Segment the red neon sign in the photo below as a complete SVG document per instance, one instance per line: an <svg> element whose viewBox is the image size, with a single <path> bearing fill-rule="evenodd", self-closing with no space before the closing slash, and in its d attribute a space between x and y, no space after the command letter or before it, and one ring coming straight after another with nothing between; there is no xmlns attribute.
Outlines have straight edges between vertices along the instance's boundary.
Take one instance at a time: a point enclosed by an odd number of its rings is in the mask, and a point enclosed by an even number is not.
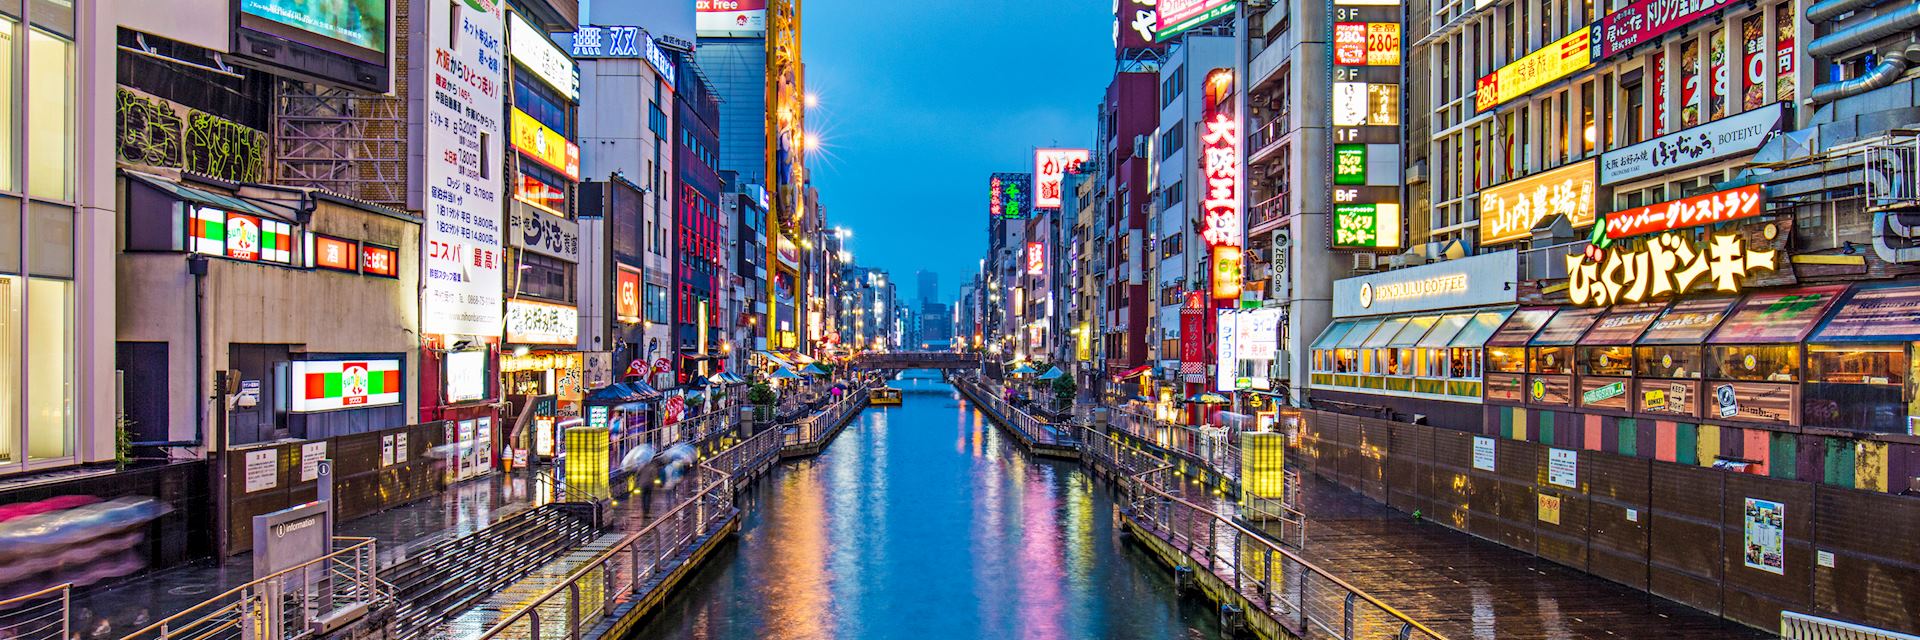
<svg viewBox="0 0 1920 640"><path fill-rule="evenodd" d="M1240 294L1239 282L1222 287L1223 276L1229 273L1237 275L1242 272L1242 212L1240 202L1241 189L1239 121L1232 108L1233 70L1221 68L1213 70L1207 75L1203 132L1200 137L1203 147L1202 166L1207 182L1202 204L1202 238L1212 250L1213 298L1217 300L1238 298Z"/></svg>
<svg viewBox="0 0 1920 640"><path fill-rule="evenodd" d="M1759 185L1749 185L1742 187L1665 202L1638 208L1606 214L1606 234L1608 238L1619 239L1667 230L1707 225L1753 217L1762 214L1763 191Z"/></svg>

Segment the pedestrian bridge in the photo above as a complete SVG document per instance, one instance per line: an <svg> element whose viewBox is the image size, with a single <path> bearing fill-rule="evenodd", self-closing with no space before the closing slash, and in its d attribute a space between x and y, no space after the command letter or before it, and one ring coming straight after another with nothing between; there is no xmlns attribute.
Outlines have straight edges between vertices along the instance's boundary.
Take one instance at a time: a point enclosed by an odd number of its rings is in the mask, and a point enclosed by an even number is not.
<svg viewBox="0 0 1920 640"><path fill-rule="evenodd" d="M979 369L983 365L978 355L947 352L891 352L863 354L857 357L856 364L863 369L875 370L934 369L943 370L966 369Z"/></svg>

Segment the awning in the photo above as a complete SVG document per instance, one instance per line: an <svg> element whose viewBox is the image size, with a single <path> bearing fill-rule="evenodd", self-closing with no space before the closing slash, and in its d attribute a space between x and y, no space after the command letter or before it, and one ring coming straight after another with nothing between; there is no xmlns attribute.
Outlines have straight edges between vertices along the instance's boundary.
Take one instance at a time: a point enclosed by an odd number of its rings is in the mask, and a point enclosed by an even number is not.
<svg viewBox="0 0 1920 640"><path fill-rule="evenodd" d="M1315 350L1333 348L1353 327L1356 321L1348 320L1341 320L1329 324L1308 348Z"/></svg>
<svg viewBox="0 0 1920 640"><path fill-rule="evenodd" d="M779 355L769 351L761 350L758 354L782 367L789 368L794 368L794 363Z"/></svg>
<svg viewBox="0 0 1920 640"><path fill-rule="evenodd" d="M1587 330L1594 325L1605 310L1601 308L1567 308L1559 311L1535 336L1528 344L1535 346L1566 346L1578 343Z"/></svg>
<svg viewBox="0 0 1920 640"><path fill-rule="evenodd" d="M1388 342L1408 323L1408 318L1391 318L1383 321L1380 325L1360 346L1364 348L1375 348L1387 346Z"/></svg>
<svg viewBox="0 0 1920 640"><path fill-rule="evenodd" d="M1709 340L1709 344L1774 344L1802 342L1848 287L1844 285L1824 285L1797 289L1765 291L1747 294Z"/></svg>
<svg viewBox="0 0 1920 640"><path fill-rule="evenodd" d="M601 405L612 405L646 401L656 398L660 395L658 391L643 383L635 381L616 383L597 389L587 394L585 401L590 404Z"/></svg>
<svg viewBox="0 0 1920 640"><path fill-rule="evenodd" d="M1415 346L1439 320L1440 316L1418 316L1407 319L1404 325L1387 344L1388 347L1402 348Z"/></svg>
<svg viewBox="0 0 1920 640"><path fill-rule="evenodd" d="M803 377L787 368L780 368L773 373L772 377L776 379L787 379L791 380L803 378Z"/></svg>
<svg viewBox="0 0 1920 640"><path fill-rule="evenodd" d="M1382 322L1378 319L1364 319L1355 321L1350 331L1335 344L1335 348L1357 348L1377 329Z"/></svg>
<svg viewBox="0 0 1920 640"><path fill-rule="evenodd" d="M1631 345L1652 322L1661 316L1661 312L1665 309L1665 303L1648 303L1635 305L1619 305L1611 308L1593 327L1580 342L1581 345L1604 346L1614 346Z"/></svg>
<svg viewBox="0 0 1920 640"><path fill-rule="evenodd" d="M246 199L217 193L189 186L167 179L135 171L122 171L124 175L145 185L158 189L184 201L197 203L233 212L265 217L288 222L297 222L287 216L269 211Z"/></svg>
<svg viewBox="0 0 1920 640"><path fill-rule="evenodd" d="M1485 344L1489 346L1525 346L1555 312L1555 308L1526 308L1516 310Z"/></svg>
<svg viewBox="0 0 1920 640"><path fill-rule="evenodd" d="M1811 337L1808 342L1844 343L1920 341L1920 285L1899 283L1858 286L1838 302L1837 309Z"/></svg>
<svg viewBox="0 0 1920 640"><path fill-rule="evenodd" d="M1414 346L1426 348L1446 348L1454 338L1468 323L1473 318L1473 314L1451 314L1439 318L1431 329Z"/></svg>
<svg viewBox="0 0 1920 640"><path fill-rule="evenodd" d="M1734 297L1713 297L1684 300L1675 303L1650 325L1637 341L1637 345L1696 345L1704 343L1706 339L1721 322L1738 299Z"/></svg>
<svg viewBox="0 0 1920 640"><path fill-rule="evenodd" d="M1051 380L1063 377L1067 374L1056 366L1054 366L1037 378L1040 380Z"/></svg>
<svg viewBox="0 0 1920 640"><path fill-rule="evenodd" d="M1476 313L1447 346L1454 348L1480 348L1485 346L1488 341L1514 312L1513 307L1496 311Z"/></svg>
<svg viewBox="0 0 1920 640"><path fill-rule="evenodd" d="M1152 365L1143 365L1132 368L1114 376L1115 381L1124 380L1139 376L1146 373L1152 369Z"/></svg>

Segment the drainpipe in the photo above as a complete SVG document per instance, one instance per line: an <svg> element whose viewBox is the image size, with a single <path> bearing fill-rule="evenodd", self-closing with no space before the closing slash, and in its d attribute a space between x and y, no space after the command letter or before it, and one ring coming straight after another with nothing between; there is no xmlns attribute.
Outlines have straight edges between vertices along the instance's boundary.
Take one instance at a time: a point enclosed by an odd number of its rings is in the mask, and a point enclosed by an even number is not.
<svg viewBox="0 0 1920 640"><path fill-rule="evenodd" d="M1876 254L1881 260L1891 263L1909 263L1920 262L1920 246L1896 249L1888 244L1888 233L1912 240L1917 228L1903 223L1898 215L1890 215L1886 210L1874 213L1874 231L1873 246Z"/></svg>
<svg viewBox="0 0 1920 640"><path fill-rule="evenodd" d="M1805 11L1805 16L1810 24L1818 24L1850 11L1877 6L1885 0L1822 0L1811 5Z"/></svg>
<svg viewBox="0 0 1920 640"><path fill-rule="evenodd" d="M1807 48L1808 55L1815 57L1829 57L1868 45L1875 41L1893 34L1920 26L1920 1L1896 8L1812 41Z"/></svg>
<svg viewBox="0 0 1920 640"><path fill-rule="evenodd" d="M1826 83L1817 86L1810 92L1809 99L1815 105L1828 103L1891 85L1903 75L1916 59L1920 59L1920 43L1914 43L1902 49L1886 53L1877 64L1861 76L1843 81Z"/></svg>

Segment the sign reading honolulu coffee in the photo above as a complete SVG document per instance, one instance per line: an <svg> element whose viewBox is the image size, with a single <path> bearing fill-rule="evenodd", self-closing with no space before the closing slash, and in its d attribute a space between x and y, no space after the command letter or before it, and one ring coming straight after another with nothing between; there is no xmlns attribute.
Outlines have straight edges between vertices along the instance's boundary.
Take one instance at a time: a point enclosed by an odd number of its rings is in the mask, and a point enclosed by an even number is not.
<svg viewBox="0 0 1920 640"><path fill-rule="evenodd" d="M1344 317L1403 313L1443 309L1479 307L1514 303L1517 292L1506 286L1517 271L1517 252L1511 250L1340 280L1334 283L1334 317Z"/></svg>

